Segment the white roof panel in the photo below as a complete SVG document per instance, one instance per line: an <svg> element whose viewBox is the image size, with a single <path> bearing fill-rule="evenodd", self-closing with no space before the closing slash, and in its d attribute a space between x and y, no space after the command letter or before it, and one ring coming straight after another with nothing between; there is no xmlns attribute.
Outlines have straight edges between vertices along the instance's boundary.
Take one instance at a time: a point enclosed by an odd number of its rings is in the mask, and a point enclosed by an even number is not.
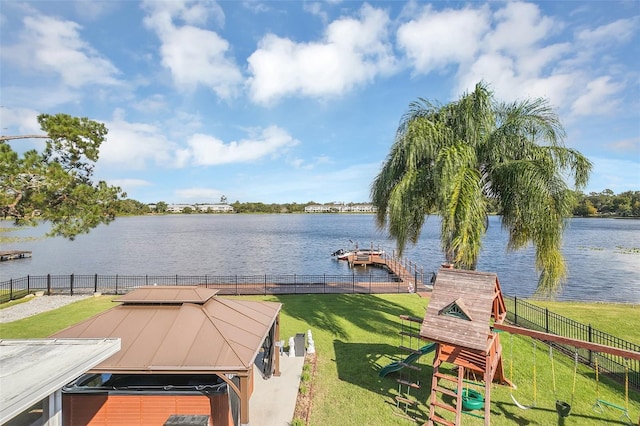
<svg viewBox="0 0 640 426"><path fill-rule="evenodd" d="M95 339L75 338L57 338L55 339L0 339L0 424L3 424L34 404L55 392L93 367L111 356L120 350L120 338Z"/></svg>

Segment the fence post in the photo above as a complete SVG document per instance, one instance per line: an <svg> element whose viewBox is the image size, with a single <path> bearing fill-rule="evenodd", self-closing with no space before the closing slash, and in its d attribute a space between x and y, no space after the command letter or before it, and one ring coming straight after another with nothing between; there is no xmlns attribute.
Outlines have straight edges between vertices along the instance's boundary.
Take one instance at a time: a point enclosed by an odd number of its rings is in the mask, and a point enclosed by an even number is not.
<svg viewBox="0 0 640 426"><path fill-rule="evenodd" d="M98 274L95 274L94 277L94 293L98 293L97 292L98 284L97 286L98 280Z"/></svg>
<svg viewBox="0 0 640 426"><path fill-rule="evenodd" d="M546 333L549 333L549 312L548 308L545 308L545 329Z"/></svg>
<svg viewBox="0 0 640 426"><path fill-rule="evenodd" d="M236 273L235 278L235 295L238 296L238 278Z"/></svg>
<svg viewBox="0 0 640 426"><path fill-rule="evenodd" d="M514 296L514 324L517 325L518 325L518 316L517 311L518 303L517 296Z"/></svg>
<svg viewBox="0 0 640 426"><path fill-rule="evenodd" d="M47 274L47 295L50 295L51 293L51 275L49 274Z"/></svg>
<svg viewBox="0 0 640 426"><path fill-rule="evenodd" d="M176 285L178 285L178 274L176 274Z"/></svg>
<svg viewBox="0 0 640 426"><path fill-rule="evenodd" d="M370 273L369 288L369 294L372 294L372 273Z"/></svg>
<svg viewBox="0 0 640 426"><path fill-rule="evenodd" d="M592 337L592 328L591 324L588 324L588 342L592 343L593 342ZM593 364L592 363L592 351L590 348L588 352L589 358L589 365Z"/></svg>
<svg viewBox="0 0 640 426"><path fill-rule="evenodd" d="M74 279L74 275L73 272L70 276L70 295L73 296Z"/></svg>
<svg viewBox="0 0 640 426"><path fill-rule="evenodd" d="M10 291L9 292L9 300L13 300L13 280L14 279L10 278L9 283L9 287Z"/></svg>
<svg viewBox="0 0 640 426"><path fill-rule="evenodd" d="M115 294L118 295L118 274L116 274L115 279Z"/></svg>
<svg viewBox="0 0 640 426"><path fill-rule="evenodd" d="M323 274L323 293L326 293L326 274L327 273Z"/></svg>
<svg viewBox="0 0 640 426"><path fill-rule="evenodd" d="M31 276L27 275L27 294L30 294L30 277Z"/></svg>
<svg viewBox="0 0 640 426"><path fill-rule="evenodd" d="M352 294L355 294L355 274L356 273L352 272Z"/></svg>
<svg viewBox="0 0 640 426"><path fill-rule="evenodd" d="M264 294L266 297L267 293L267 276L265 273L264 278Z"/></svg>

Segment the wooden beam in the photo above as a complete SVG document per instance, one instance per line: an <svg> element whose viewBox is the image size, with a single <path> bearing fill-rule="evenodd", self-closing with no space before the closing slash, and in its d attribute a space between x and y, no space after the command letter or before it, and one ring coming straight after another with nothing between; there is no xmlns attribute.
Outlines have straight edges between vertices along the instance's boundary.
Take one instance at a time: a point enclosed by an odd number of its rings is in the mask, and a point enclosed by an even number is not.
<svg viewBox="0 0 640 426"><path fill-rule="evenodd" d="M640 360L640 352L638 352L622 349L600 344L594 343L543 332L527 329L520 327L504 324L495 323L493 326L494 329L504 331L515 334L523 335L542 340L571 345L577 348L582 348L598 352L616 355L627 359Z"/></svg>

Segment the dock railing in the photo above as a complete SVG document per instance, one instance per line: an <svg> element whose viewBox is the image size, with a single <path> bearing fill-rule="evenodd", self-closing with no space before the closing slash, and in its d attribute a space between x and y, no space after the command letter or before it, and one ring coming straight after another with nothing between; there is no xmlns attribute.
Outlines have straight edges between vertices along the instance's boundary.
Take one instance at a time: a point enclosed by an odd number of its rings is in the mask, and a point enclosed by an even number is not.
<svg viewBox="0 0 640 426"><path fill-rule="evenodd" d="M516 297L504 296L505 303L507 308L507 320L516 325L526 328L556 335L631 351L640 352L640 345L625 340L592 327L591 325L578 322ZM597 356L599 371L608 375L623 383L628 376L629 385L640 390L640 361L627 359L614 355L594 352L590 350L577 348L564 344L553 343L554 347L571 356L577 353L580 361L594 369Z"/></svg>

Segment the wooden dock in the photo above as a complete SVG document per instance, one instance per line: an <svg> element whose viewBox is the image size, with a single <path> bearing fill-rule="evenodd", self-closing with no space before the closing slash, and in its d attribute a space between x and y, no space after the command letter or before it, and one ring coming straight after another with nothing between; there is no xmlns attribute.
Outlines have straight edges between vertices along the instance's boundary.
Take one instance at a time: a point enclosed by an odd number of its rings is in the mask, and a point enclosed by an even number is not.
<svg viewBox="0 0 640 426"><path fill-rule="evenodd" d="M15 259L29 258L32 256L32 252L30 251L10 250L12 251L0 251L0 261L17 260Z"/></svg>
<svg viewBox="0 0 640 426"><path fill-rule="evenodd" d="M419 290L415 288L416 276L420 277L420 282L423 282L423 275L422 271L418 271L417 266L405 260L403 260L383 254L383 255L354 254L348 256L347 260L351 267L358 266L370 266L386 268L394 275L398 278L398 280L407 286L411 293Z"/></svg>

